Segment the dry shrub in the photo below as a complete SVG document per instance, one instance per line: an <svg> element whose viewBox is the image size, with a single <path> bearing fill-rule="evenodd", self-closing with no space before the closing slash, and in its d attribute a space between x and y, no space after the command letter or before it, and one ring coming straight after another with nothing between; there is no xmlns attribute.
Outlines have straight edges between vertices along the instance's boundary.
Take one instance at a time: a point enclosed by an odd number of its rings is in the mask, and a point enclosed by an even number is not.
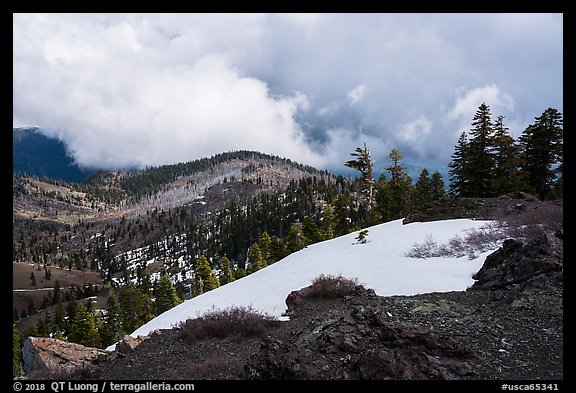
<svg viewBox="0 0 576 393"><path fill-rule="evenodd" d="M563 208L562 204L549 203L545 203L531 207L522 209L518 214L502 217L501 220L506 223L508 235L513 238L520 239L528 242L537 238L546 232L555 232L563 229Z"/></svg>
<svg viewBox="0 0 576 393"><path fill-rule="evenodd" d="M519 204L514 210L513 214L509 214L483 226L467 232L464 238L457 236L449 240L447 244L439 244L429 235L423 243L415 244L405 256L416 258L445 257L461 257L467 255L472 259L476 257L477 253L497 248L507 238L517 239L527 243L539 237L544 233L555 232L563 229L563 205L559 203L544 203L526 208L523 204Z"/></svg>
<svg viewBox="0 0 576 393"><path fill-rule="evenodd" d="M252 307L239 306L221 310L210 311L197 318L186 320L179 325L180 331L179 338L188 343L192 343L197 340L211 338L221 338L236 342L240 342L247 338L258 337L263 337L267 332L269 328L276 325L279 321L273 316L255 311Z"/></svg>
<svg viewBox="0 0 576 393"><path fill-rule="evenodd" d="M314 279L306 294L306 298L329 299L340 298L349 295L358 284L357 279L349 279L342 276L328 275L322 274Z"/></svg>

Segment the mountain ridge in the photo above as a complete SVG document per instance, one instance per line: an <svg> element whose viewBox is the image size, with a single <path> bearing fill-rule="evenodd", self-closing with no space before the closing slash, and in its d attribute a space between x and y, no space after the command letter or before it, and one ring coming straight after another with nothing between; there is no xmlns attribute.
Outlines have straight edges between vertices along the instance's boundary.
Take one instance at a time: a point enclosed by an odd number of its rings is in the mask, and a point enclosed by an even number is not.
<svg viewBox="0 0 576 393"><path fill-rule="evenodd" d="M39 177L43 177L70 182L81 182L87 179L91 175L92 170L80 168L69 154L66 145L58 139L49 137L43 134L40 128L36 127L23 127L21 128L13 128L12 136L13 140L13 171L20 173Z"/></svg>

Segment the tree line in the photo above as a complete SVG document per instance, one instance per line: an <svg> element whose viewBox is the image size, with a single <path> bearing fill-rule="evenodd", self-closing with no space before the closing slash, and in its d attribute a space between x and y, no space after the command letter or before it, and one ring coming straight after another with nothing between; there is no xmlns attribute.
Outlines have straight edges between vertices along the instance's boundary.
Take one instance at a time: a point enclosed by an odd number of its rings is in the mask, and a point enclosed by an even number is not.
<svg viewBox="0 0 576 393"><path fill-rule="evenodd" d="M504 123L504 116L499 116L493 122L489 106L482 102L474 116L469 132L462 132L459 138L449 166L450 170L449 194L453 197L491 197L513 192L527 192L535 195L542 200L563 197L563 116L557 109L549 108L536 118L533 124L528 125L517 140L512 137Z"/></svg>

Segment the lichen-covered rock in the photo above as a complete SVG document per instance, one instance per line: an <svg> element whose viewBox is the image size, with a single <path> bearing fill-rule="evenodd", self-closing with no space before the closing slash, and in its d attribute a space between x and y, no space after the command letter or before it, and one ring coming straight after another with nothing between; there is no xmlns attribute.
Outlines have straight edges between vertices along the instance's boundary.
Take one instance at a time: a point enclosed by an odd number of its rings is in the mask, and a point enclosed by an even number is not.
<svg viewBox="0 0 576 393"><path fill-rule="evenodd" d="M88 347L79 344L71 343L52 338L36 337L28 337L23 344L23 371L25 375L32 376L37 373L48 373L55 372L72 371L80 367L88 366L96 362L101 358L107 356L108 352L100 349Z"/></svg>

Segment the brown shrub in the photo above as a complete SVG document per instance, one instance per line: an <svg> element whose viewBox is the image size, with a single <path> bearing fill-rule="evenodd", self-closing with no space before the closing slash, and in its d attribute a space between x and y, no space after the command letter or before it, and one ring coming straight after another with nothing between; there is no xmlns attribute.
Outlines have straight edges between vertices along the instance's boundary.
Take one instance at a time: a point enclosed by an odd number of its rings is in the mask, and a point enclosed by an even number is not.
<svg viewBox="0 0 576 393"><path fill-rule="evenodd" d="M179 338L188 343L192 343L197 340L211 338L222 338L237 342L253 337L261 337L265 335L269 328L280 322L274 317L270 315L260 313L249 307L240 306L221 310L210 311L195 319L189 319L183 322L179 325L180 331Z"/></svg>
<svg viewBox="0 0 576 393"><path fill-rule="evenodd" d="M357 279L349 279L342 276L326 275L322 274L314 279L305 297L310 298L315 298L330 299L343 297L349 295L355 287L359 285Z"/></svg>

